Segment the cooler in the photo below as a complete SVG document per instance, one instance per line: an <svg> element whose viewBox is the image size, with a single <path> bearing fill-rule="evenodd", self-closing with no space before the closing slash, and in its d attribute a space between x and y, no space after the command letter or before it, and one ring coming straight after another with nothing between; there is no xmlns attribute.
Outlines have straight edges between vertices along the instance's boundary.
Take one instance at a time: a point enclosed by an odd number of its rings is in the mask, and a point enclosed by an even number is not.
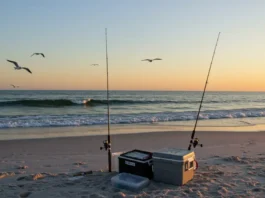
<svg viewBox="0 0 265 198"><path fill-rule="evenodd" d="M143 176L141 177L146 177L150 179L153 177L152 166L152 153L146 151L136 150L137 149L121 154L119 157L119 173L125 172L126 173L130 173L136 175Z"/></svg>
<svg viewBox="0 0 265 198"><path fill-rule="evenodd" d="M125 152L115 152L117 153L112 153L112 171L119 172L119 159L118 159L121 154Z"/></svg>
<svg viewBox="0 0 265 198"><path fill-rule="evenodd" d="M152 155L153 160L153 164L154 180L158 182L161 182L169 184L178 185L182 185L193 179L195 166L196 166L195 161L195 153L186 149L169 148L165 148L155 152L153 152L153 157Z"/></svg>

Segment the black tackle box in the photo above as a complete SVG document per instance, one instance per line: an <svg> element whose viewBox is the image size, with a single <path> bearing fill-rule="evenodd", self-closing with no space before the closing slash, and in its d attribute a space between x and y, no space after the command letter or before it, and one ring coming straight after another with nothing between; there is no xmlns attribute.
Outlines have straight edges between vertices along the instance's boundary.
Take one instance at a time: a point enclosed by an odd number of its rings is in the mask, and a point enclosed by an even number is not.
<svg viewBox="0 0 265 198"><path fill-rule="evenodd" d="M149 178L150 180L153 176L152 165L153 165L152 160L152 153L150 152L139 150L136 149L122 154L119 157L119 173L120 173L124 172Z"/></svg>

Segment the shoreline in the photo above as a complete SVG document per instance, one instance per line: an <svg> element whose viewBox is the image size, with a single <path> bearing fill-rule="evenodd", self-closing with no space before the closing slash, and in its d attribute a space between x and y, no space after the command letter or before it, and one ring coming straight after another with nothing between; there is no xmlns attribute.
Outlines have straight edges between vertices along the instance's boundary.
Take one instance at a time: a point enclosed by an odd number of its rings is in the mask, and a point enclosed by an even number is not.
<svg viewBox="0 0 265 198"><path fill-rule="evenodd" d="M89 137L93 138L97 137L101 137L106 139L107 135L107 129L105 134L96 134L82 135L76 136L78 135L68 136L59 136L49 137L29 138L25 138L17 139L19 138L9 139L0 139L0 142L17 141L26 141L51 140L70 139L76 139L89 138ZM155 134L171 134L180 135L184 134L186 136L190 136L192 132L192 131L185 130L187 131L178 131L174 130L168 131L161 131L157 130L159 131L138 132L130 133L110 133L111 137L127 136L140 135L149 135L151 136ZM199 136L199 134L215 135L226 134L251 134L264 133L265 135L265 131L251 131L245 130L247 131L238 130L240 131L234 130L235 131L224 130L216 131L196 130L196 136ZM52 131L53 128L48 129Z"/></svg>
<svg viewBox="0 0 265 198"><path fill-rule="evenodd" d="M2 134L0 130L0 141L23 140L53 139L64 138L93 137L97 136L101 137L103 136L107 136L107 129L91 130L89 131L87 127L58 127L54 128L51 127L47 128L15 129L8 129ZM112 128L110 131L111 136L127 135L142 134L165 133L178 133L191 134L193 127L176 127L169 129L169 127L164 128L162 127L157 129L143 128L136 128L132 129L124 128ZM212 133L260 133L265 132L265 130L263 131L257 130L250 126L246 126L242 127L196 127L196 133L203 133L207 132ZM37 130L42 132L34 132Z"/></svg>
<svg viewBox="0 0 265 198"><path fill-rule="evenodd" d="M0 129L0 140L36 139L56 138L65 137L74 137L97 136L103 136L107 134L107 125L95 125L91 126L75 126L53 127L40 127L18 128L10 128ZM191 133L193 129L194 121L189 121L185 122L166 122L134 124L111 124L110 129L111 135L126 134L152 133L169 132L177 131L185 133ZM265 132L265 120L263 123L263 119L240 119L234 120L224 119L222 120L200 120L198 126L197 124L196 132L209 131L216 133L217 132L235 132L239 133L252 132Z"/></svg>

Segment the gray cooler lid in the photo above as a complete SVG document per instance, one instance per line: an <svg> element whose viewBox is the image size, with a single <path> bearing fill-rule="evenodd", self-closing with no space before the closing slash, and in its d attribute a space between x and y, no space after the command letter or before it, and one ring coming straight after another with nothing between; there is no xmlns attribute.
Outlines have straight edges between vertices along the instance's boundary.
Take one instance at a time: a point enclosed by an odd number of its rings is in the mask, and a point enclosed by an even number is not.
<svg viewBox="0 0 265 198"><path fill-rule="evenodd" d="M194 151L186 150L188 149L171 148L163 148L163 149L153 152L153 157L164 158L168 159L181 160L185 159L185 156L189 155L194 156Z"/></svg>

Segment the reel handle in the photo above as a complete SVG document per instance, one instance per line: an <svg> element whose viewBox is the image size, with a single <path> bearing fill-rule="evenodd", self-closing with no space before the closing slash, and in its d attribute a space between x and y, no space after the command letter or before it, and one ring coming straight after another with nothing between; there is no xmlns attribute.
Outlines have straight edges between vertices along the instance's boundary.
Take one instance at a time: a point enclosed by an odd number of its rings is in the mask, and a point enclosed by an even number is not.
<svg viewBox="0 0 265 198"><path fill-rule="evenodd" d="M100 146L100 150L106 149L105 150L111 149L110 148L111 145L107 142L109 141L105 140L103 141L103 145L101 148Z"/></svg>
<svg viewBox="0 0 265 198"><path fill-rule="evenodd" d="M190 140L190 143L188 149L189 151L193 145L193 148L196 148L196 146L200 145L198 146L203 147L203 144L199 144L199 139L197 138L193 139L195 140Z"/></svg>

